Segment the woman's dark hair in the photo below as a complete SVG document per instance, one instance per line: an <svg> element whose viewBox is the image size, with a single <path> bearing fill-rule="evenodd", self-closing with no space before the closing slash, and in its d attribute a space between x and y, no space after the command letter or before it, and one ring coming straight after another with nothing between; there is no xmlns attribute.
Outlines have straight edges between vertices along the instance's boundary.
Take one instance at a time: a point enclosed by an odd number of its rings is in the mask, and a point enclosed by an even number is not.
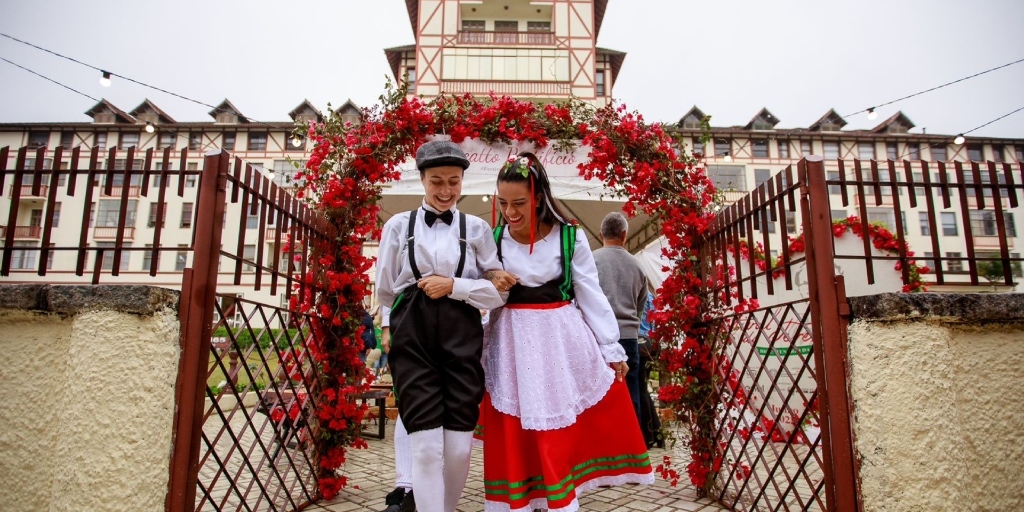
<svg viewBox="0 0 1024 512"><path fill-rule="evenodd" d="M560 220L568 223L571 219L559 207L555 201L552 193L550 183L546 171L534 153L528 152L522 152L515 159L506 163L498 173L497 183L525 183L529 190L532 181L532 192L539 197L535 205L536 217L545 223L554 224ZM522 162L523 158L527 160L526 166Z"/></svg>

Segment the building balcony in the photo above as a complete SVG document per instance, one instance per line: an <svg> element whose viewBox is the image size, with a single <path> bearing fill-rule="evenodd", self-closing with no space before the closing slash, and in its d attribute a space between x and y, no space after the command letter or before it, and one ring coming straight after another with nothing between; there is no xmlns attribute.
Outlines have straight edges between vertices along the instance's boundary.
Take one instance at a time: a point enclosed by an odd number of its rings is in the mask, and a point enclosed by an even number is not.
<svg viewBox="0 0 1024 512"><path fill-rule="evenodd" d="M41 226L14 226L13 228L15 240L39 240L41 237ZM8 227L4 226L0 226L0 238L6 238Z"/></svg>
<svg viewBox="0 0 1024 512"><path fill-rule="evenodd" d="M517 32L495 31L460 31L458 34L458 44L472 44L506 46L553 46L555 40L553 32Z"/></svg>
<svg viewBox="0 0 1024 512"><path fill-rule="evenodd" d="M39 185L39 194L34 194L32 191L33 187L30 185L20 185L20 198L35 198L42 199L48 196L48 185ZM8 196L13 199L14 190L14 186L12 186L9 192Z"/></svg>
<svg viewBox="0 0 1024 512"><path fill-rule="evenodd" d="M118 227L96 227L93 234L93 238L97 240L116 240L118 233ZM134 240L135 228L133 227L125 227L123 230L124 235L123 240Z"/></svg>
<svg viewBox="0 0 1024 512"><path fill-rule="evenodd" d="M508 81L486 80L447 80L442 82L441 87L442 93L459 94L486 94L493 92L499 95L522 96L567 97L571 94L571 82L539 81Z"/></svg>
<svg viewBox="0 0 1024 512"><path fill-rule="evenodd" d="M101 185L100 188L100 195L103 197L122 197L123 186L112 186L109 195L106 190L106 187ZM140 196L140 186L128 186L127 196L131 198L136 198Z"/></svg>
<svg viewBox="0 0 1024 512"><path fill-rule="evenodd" d="M974 248L978 249L995 250L1000 250L1000 237L996 236L973 235ZM1014 248L1014 237L1006 237L1007 247L1011 249Z"/></svg>

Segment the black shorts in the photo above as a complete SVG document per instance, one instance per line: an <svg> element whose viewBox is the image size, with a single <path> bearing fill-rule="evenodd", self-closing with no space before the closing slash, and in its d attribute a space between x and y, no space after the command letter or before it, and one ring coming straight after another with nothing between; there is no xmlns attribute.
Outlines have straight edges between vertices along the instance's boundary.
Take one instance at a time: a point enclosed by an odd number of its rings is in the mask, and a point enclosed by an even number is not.
<svg viewBox="0 0 1024 512"><path fill-rule="evenodd" d="M441 427L455 431L471 431L475 428L484 391L484 379L481 361L483 332L479 310L464 302L448 298L432 299L416 286L410 286L401 295L390 315L391 345L389 360L398 398L397 403L402 420L408 431L413 432Z"/></svg>

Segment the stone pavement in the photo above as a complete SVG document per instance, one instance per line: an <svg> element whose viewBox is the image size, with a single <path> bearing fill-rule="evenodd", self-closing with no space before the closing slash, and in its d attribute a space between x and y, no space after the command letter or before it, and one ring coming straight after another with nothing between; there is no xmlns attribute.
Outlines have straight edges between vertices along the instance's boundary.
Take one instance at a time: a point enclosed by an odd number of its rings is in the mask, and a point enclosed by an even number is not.
<svg viewBox="0 0 1024 512"><path fill-rule="evenodd" d="M369 450L350 450L344 472L348 478L348 486L333 500L320 502L304 510L318 512L357 512L383 510L385 494L394 489L394 455L392 439L392 423L388 422L385 440L368 439ZM586 492L580 498L580 510L601 512L618 511L654 511L659 512L692 511L712 512L726 509L707 499L696 499L694 487L682 481L674 488L658 476L656 483L650 486L628 486L598 489ZM482 449L474 447L469 479L458 508L459 512L479 512L483 510L484 499L482 469ZM680 443L673 450L653 449L650 453L652 464L657 465L664 455L670 455L678 471L685 475L685 461L689 460L684 444Z"/></svg>

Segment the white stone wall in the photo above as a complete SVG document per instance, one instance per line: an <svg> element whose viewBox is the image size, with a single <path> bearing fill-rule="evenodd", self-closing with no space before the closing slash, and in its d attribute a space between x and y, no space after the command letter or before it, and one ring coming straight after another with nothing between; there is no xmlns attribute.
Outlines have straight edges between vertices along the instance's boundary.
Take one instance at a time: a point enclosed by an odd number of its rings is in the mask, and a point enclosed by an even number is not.
<svg viewBox="0 0 1024 512"><path fill-rule="evenodd" d="M1024 327L1020 324L949 322L939 317L911 317L895 321L854 321L849 330L852 398L854 402L856 446L860 461L861 492L865 511L999 511L1024 509L1024 471L1020 470L1024 454L1024 418L1017 391L1024 380Z"/></svg>
<svg viewBox="0 0 1024 512"><path fill-rule="evenodd" d="M0 309L0 421L0 509L82 511L163 510L167 490L174 405L174 392L179 356L179 324L174 311L166 307L151 315L135 315L103 310L66 315Z"/></svg>

